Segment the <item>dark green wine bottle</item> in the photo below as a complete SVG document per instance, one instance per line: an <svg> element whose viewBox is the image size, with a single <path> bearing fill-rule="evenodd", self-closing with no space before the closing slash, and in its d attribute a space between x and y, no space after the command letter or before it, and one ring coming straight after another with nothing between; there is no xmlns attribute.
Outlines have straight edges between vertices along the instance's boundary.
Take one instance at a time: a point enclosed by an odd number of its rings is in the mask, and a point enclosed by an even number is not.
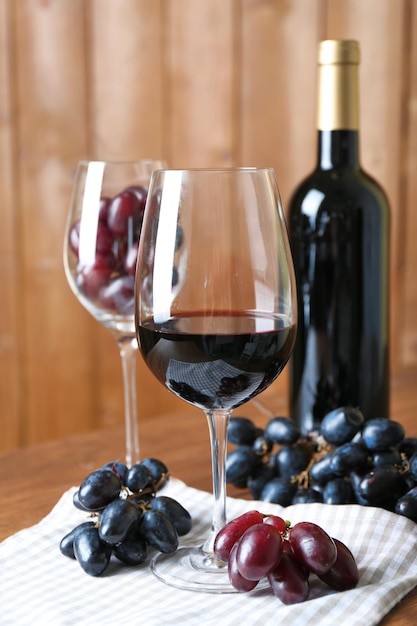
<svg viewBox="0 0 417 626"><path fill-rule="evenodd" d="M362 170L359 159L359 108L358 87L359 43L351 40L326 40L319 44L318 133L318 155L316 168L295 190L289 206L289 229L297 282L298 306L298 333L290 365L290 412L305 433L317 428L325 414L331 409L346 405L360 407L366 419L389 416L389 208L386 196L377 182Z"/></svg>

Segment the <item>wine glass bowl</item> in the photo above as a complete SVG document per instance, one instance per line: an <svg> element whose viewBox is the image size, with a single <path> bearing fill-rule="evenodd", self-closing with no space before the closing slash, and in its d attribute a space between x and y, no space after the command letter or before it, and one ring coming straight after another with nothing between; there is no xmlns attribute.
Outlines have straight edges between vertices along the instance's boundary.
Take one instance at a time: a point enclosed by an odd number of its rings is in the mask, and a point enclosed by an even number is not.
<svg viewBox="0 0 417 626"><path fill-rule="evenodd" d="M117 340L122 360L125 404L126 452L126 464L139 461L139 447L137 419L135 379L135 360L137 349L134 319L134 280L139 239L150 177L153 170L166 166L164 161L152 160L140 160L128 162L81 161L77 166L64 243L64 264L67 280L75 296L94 318L113 333Z"/></svg>
<svg viewBox="0 0 417 626"><path fill-rule="evenodd" d="M211 532L203 545L192 548L181 548L173 555L159 555L152 560L152 568L158 578L176 587L214 592L232 592L224 566L213 555L214 538L226 521L225 459L227 426L232 410L258 395L276 379L288 360L294 344L296 331L296 294L293 268L284 216L273 169L239 168L224 170L169 170L154 172L151 179L140 243L136 276L135 315L139 346L146 363L156 378L174 394L204 411L208 422L211 442L214 502Z"/></svg>

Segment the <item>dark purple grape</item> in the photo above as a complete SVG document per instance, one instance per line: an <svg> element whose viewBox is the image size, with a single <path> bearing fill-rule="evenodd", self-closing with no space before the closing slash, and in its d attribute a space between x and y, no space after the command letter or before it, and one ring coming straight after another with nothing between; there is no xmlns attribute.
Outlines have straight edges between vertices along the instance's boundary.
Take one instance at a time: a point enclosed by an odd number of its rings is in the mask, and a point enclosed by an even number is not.
<svg viewBox="0 0 417 626"><path fill-rule="evenodd" d="M73 543L75 557L82 568L86 573L92 576L100 576L107 568L110 560L112 549L110 546L100 539L98 529L94 526L84 528L84 529L75 536Z"/></svg>
<svg viewBox="0 0 417 626"><path fill-rule="evenodd" d="M337 551L335 544L331 537L318 525L311 522L300 522L290 529L289 540L295 556L310 572L321 575L328 571L336 561Z"/></svg>
<svg viewBox="0 0 417 626"><path fill-rule="evenodd" d="M154 458L146 458L141 461L141 463L150 469L153 483L158 486L158 490L168 481L169 477L169 472L167 466L163 462L158 459Z"/></svg>
<svg viewBox="0 0 417 626"><path fill-rule="evenodd" d="M255 510L251 510L230 521L217 533L214 544L214 554L219 561L227 562L233 546L241 537L245 533L247 529L256 524L259 524L263 522L263 515L259 512Z"/></svg>
<svg viewBox="0 0 417 626"><path fill-rule="evenodd" d="M247 529L239 540L236 555L236 561L237 567L241 575L247 580L258 581L269 574L280 559L283 551L281 534L275 527L270 524L256 524Z"/></svg>
<svg viewBox="0 0 417 626"><path fill-rule="evenodd" d="M122 486L120 478L111 470L107 468L101 468L90 473L81 484L78 491L78 499L83 506L90 511L95 511L103 509L107 505L118 497Z"/></svg>
<svg viewBox="0 0 417 626"><path fill-rule="evenodd" d="M402 515L416 522L417 522L417 487L413 487L412 489L407 492L401 497L398 500L395 506L395 512L400 515Z"/></svg>
<svg viewBox="0 0 417 626"><path fill-rule="evenodd" d="M284 445L290 445L298 441L301 435L300 431L295 421L287 417L272 417L266 425L264 436L275 444Z"/></svg>
<svg viewBox="0 0 417 626"><path fill-rule="evenodd" d="M283 604L290 605L308 600L309 592L309 582L305 575L305 570L290 552L284 551L278 564L268 576L268 580L274 595L280 599Z"/></svg>
<svg viewBox="0 0 417 626"><path fill-rule="evenodd" d="M337 551L336 561L326 573L319 575L320 579L332 588L338 591L343 591L354 588L357 584L359 580L359 571L354 557L346 545L337 539L333 538Z"/></svg>
<svg viewBox="0 0 417 626"><path fill-rule="evenodd" d="M415 452L409 459L410 474L414 480L417 480L417 452Z"/></svg>
<svg viewBox="0 0 417 626"><path fill-rule="evenodd" d="M330 451L326 455L314 462L309 471L309 477L313 482L321 485L326 483L330 480L335 477L335 475L331 468L332 454Z"/></svg>
<svg viewBox="0 0 417 626"><path fill-rule="evenodd" d="M238 485L245 486L249 477L260 462L259 458L251 447L245 445L234 449L228 455L226 461L226 482Z"/></svg>
<svg viewBox="0 0 417 626"><path fill-rule="evenodd" d="M279 477L276 477L269 481L264 487L261 494L261 500L272 503L279 504L284 507L289 506L291 503L296 490L296 484L287 479Z"/></svg>
<svg viewBox="0 0 417 626"><path fill-rule="evenodd" d="M124 540L124 539L132 525L138 521L141 515L141 510L128 500L119 498L113 501L106 506L101 515L99 530L99 535L101 539L112 546Z"/></svg>
<svg viewBox="0 0 417 626"><path fill-rule="evenodd" d="M268 463L260 465L255 468L247 480L247 487L249 488L252 498L257 500L261 499L261 494L264 487L269 481L276 477L276 468L275 463L268 462Z"/></svg>
<svg viewBox="0 0 417 626"><path fill-rule="evenodd" d="M74 548L73 544L76 536L87 527L94 527L96 522L90 521L79 524L67 534L63 537L59 545L61 553L65 556L75 559Z"/></svg>
<svg viewBox="0 0 417 626"><path fill-rule="evenodd" d="M392 466L381 465L376 467L371 471L364 475L360 481L358 487L358 494L369 504L393 510L395 506L396 501L406 493L407 487L404 478L398 470L398 469Z"/></svg>
<svg viewBox="0 0 417 626"><path fill-rule="evenodd" d="M295 493L292 500L292 504L310 503L317 502L323 502L323 494L316 489L312 487L306 488L298 488Z"/></svg>
<svg viewBox="0 0 417 626"><path fill-rule="evenodd" d="M230 419L227 430L227 438L229 442L238 445L252 445L257 437L257 429L254 423L248 418L235 416Z"/></svg>
<svg viewBox="0 0 417 626"><path fill-rule="evenodd" d="M312 457L312 449L310 445L303 441L287 446L283 446L276 454L275 459L277 470L277 474L282 478L290 479L306 469Z"/></svg>
<svg viewBox="0 0 417 626"><path fill-rule="evenodd" d="M132 526L129 530L126 536L122 542L115 546L113 546L113 553L119 560L128 565L138 565L142 563L146 560L148 552L147 543L136 526Z"/></svg>
<svg viewBox="0 0 417 626"><path fill-rule="evenodd" d="M364 417L362 413L358 408L350 407L340 407L331 411L325 415L321 423L320 430L321 434L327 442L333 445L338 446L351 441L357 432L359 432L364 422Z"/></svg>
<svg viewBox="0 0 417 626"><path fill-rule="evenodd" d="M256 438L252 446L253 450L257 456L263 457L271 453L273 447L273 443L262 435Z"/></svg>
<svg viewBox="0 0 417 626"><path fill-rule="evenodd" d="M341 445L332 452L330 463L330 469L333 474L337 476L347 476L351 471L363 469L370 465L371 460L369 453L365 447L358 443L349 442Z"/></svg>
<svg viewBox="0 0 417 626"><path fill-rule="evenodd" d="M178 534L171 520L161 511L155 509L151 509L144 512L139 525L139 531L148 543L157 550L164 553L170 553L175 551L178 546Z"/></svg>
<svg viewBox="0 0 417 626"><path fill-rule="evenodd" d="M82 511L87 512L91 512L91 510L85 507L79 500L79 491L76 491L73 495L73 503L76 508Z"/></svg>
<svg viewBox="0 0 417 626"><path fill-rule="evenodd" d="M120 478L122 485L125 485L126 478L128 470L127 466L123 463L119 461L113 461L105 464L104 467L107 468L111 469Z"/></svg>
<svg viewBox="0 0 417 626"><path fill-rule="evenodd" d="M389 449L389 448L398 446L404 438L405 434L404 427L399 423L395 421L383 418L377 418L366 422L365 423L362 430L362 439L369 450L373 452Z"/></svg>
<svg viewBox="0 0 417 626"><path fill-rule="evenodd" d="M134 493L139 492L144 489L152 485L152 474L150 468L142 463L136 463L129 469L126 478L125 485L128 489Z"/></svg>
<svg viewBox="0 0 417 626"><path fill-rule="evenodd" d="M400 467L403 462L401 455L397 448L392 448L378 452L375 452L372 456L372 466L385 465L396 465Z"/></svg>
<svg viewBox="0 0 417 626"><path fill-rule="evenodd" d="M331 480L323 487L323 502L327 504L350 504L355 503L355 498L350 480L338 477Z"/></svg>
<svg viewBox="0 0 417 626"><path fill-rule="evenodd" d="M239 544L238 540L233 546L230 553L228 561L228 571L229 579L233 587L237 590L241 592L248 592L254 589L257 585L259 581L255 580L249 580L243 577L239 570L237 565L236 556Z"/></svg>
<svg viewBox="0 0 417 626"><path fill-rule="evenodd" d="M155 510L162 511L170 520L174 526L179 536L182 536L186 534L191 530L192 524L192 518L188 511L176 500L168 496L161 495L152 500L152 508Z"/></svg>

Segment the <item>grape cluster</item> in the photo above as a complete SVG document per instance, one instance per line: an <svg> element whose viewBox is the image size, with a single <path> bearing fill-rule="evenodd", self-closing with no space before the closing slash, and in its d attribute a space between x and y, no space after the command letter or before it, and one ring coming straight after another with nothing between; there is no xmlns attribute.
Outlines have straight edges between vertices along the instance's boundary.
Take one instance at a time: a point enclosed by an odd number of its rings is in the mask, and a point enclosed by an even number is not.
<svg viewBox="0 0 417 626"><path fill-rule="evenodd" d="M227 563L229 579L233 587L240 592L247 592L253 590L262 578L267 578L274 595L287 605L304 601L308 599L310 589L309 576L313 573L334 590L342 591L355 587L359 578L358 568L354 557L345 544L331 537L319 526L311 522L299 522L293 526L282 518L274 515L267 516L256 510L252 510L230 521L216 536L214 550L216 558Z"/></svg>
<svg viewBox="0 0 417 626"><path fill-rule="evenodd" d="M326 414L319 429L303 438L295 422L287 417L272 417L264 429L256 427L252 420L245 417L235 417L230 420L227 440L237 446L228 455L226 465L226 480L239 488L248 488L253 498L279 504L285 507L296 503L319 502L330 504L358 504L380 507L407 517L417 522L417 438L405 436L403 425L393 420L378 418L366 421L360 409L349 407L341 407Z"/></svg>
<svg viewBox="0 0 417 626"><path fill-rule="evenodd" d="M178 548L179 537L188 533L192 525L192 518L186 509L176 500L168 496L157 494L167 481L169 476L168 469L162 461L152 458L147 458L129 468L121 462L111 462L89 474L74 493L73 502L77 508L89 514L90 519L78 525L60 541L60 550L65 556L76 559L86 573L97 577L107 570L112 554L120 561L128 565L138 565L146 561L150 547L164 553L174 552Z"/></svg>
<svg viewBox="0 0 417 626"><path fill-rule="evenodd" d="M81 224L80 220L76 221L71 228L69 236L69 246L78 259L76 274L77 287L88 299L96 302L98 306L122 314L133 314L134 280L138 250L138 243L142 225L148 190L144 186L137 185L128 187L112 198L103 196L100 200L99 215L97 230L95 256L94 260L89 259L88 264L79 258L79 241Z"/></svg>

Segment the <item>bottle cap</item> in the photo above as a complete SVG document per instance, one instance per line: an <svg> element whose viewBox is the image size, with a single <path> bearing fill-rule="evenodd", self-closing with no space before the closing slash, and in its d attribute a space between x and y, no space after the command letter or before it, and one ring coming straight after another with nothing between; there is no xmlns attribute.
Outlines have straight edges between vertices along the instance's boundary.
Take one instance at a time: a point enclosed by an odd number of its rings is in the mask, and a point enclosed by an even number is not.
<svg viewBox="0 0 417 626"><path fill-rule="evenodd" d="M355 40L324 40L319 43L318 61L319 65L344 64L359 64L360 60L360 53L359 42Z"/></svg>

